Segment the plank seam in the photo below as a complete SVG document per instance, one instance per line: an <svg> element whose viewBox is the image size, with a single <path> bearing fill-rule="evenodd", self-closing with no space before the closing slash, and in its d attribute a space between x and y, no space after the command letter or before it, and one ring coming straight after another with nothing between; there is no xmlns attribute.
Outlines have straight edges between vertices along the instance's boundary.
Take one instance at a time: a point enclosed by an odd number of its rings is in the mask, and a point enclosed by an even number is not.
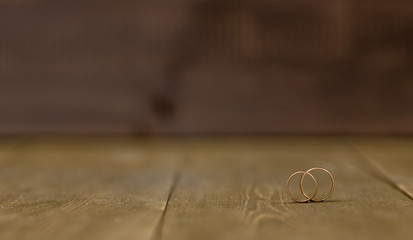
<svg viewBox="0 0 413 240"><path fill-rule="evenodd" d="M175 172L173 179L168 195L165 206L163 210L159 220L152 235L151 240L161 240L162 238L162 231L164 224L165 219L167 210L172 196L175 190L181 176L181 173L177 171L178 172Z"/></svg>
<svg viewBox="0 0 413 240"><path fill-rule="evenodd" d="M377 163L370 157L366 154L351 141L347 139L346 141L349 145L363 161L369 165L375 172L373 174L375 177L388 184L395 189L399 191L411 200L413 201L413 193L409 192L406 187L402 184L395 181L391 178L390 174L388 174L386 170L385 170Z"/></svg>

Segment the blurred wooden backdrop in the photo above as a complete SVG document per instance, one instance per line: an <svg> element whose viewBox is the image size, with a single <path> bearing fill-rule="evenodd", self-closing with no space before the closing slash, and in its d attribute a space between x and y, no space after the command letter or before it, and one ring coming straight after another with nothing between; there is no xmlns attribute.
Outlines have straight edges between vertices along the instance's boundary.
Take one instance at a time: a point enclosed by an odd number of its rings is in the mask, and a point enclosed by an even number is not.
<svg viewBox="0 0 413 240"><path fill-rule="evenodd" d="M322 0L318 1L296 0L142 0L138 1L126 0L0 0L0 134L25 133L185 133L413 133L413 2L408 0Z"/></svg>

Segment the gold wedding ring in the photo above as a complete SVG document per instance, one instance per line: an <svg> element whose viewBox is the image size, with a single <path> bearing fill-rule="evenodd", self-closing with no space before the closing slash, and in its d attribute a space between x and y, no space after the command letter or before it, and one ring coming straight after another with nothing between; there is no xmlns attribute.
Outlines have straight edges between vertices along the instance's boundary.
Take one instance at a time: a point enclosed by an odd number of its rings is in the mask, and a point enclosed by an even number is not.
<svg viewBox="0 0 413 240"><path fill-rule="evenodd" d="M294 201L302 203L310 201L316 194L318 189L318 184L316 180L313 175L308 172L300 171L298 171L294 173L288 178L286 185L286 189L287 193L291 199L295 200ZM302 180L305 175L309 175L313 180L315 185L315 190L312 196L311 197L307 197L309 196L303 194L306 198L307 199L301 200L300 200L296 198L290 193L289 189L289 185L290 181L295 175L300 174L301 172L302 176L301 178ZM301 183L300 186L301 188Z"/></svg>
<svg viewBox="0 0 413 240"><path fill-rule="evenodd" d="M310 201L319 202L327 200L332 194L334 192L335 184L334 179L331 173L327 170L323 168L318 167L314 167L306 171L298 171L292 174L288 179L286 185L286 190L289 197L293 200L301 203ZM320 170L325 172L329 175L331 182L331 187L329 193L324 197L320 199L316 199L314 198L317 193L318 189L318 183L314 176L309 172L311 172L315 170ZM306 199L302 200L296 198L290 193L289 188L289 184L292 178L298 174L302 174L300 181L299 187L301 192L305 198ZM304 192L303 187L303 181L306 175L309 175L313 180L315 184L315 187L314 192L310 197Z"/></svg>
<svg viewBox="0 0 413 240"><path fill-rule="evenodd" d="M314 197L311 198L311 201L318 202L324 201L328 199L332 194L334 190L335 184L334 179L331 173L327 170L323 168L315 167L305 171L308 173L309 173L314 170L320 170L326 172L329 176L332 184L329 192L324 198L318 199L314 199ZM301 192L304 196L308 198L307 194L305 193L303 188L302 185L304 178L306 174L303 174L300 180L300 188Z"/></svg>

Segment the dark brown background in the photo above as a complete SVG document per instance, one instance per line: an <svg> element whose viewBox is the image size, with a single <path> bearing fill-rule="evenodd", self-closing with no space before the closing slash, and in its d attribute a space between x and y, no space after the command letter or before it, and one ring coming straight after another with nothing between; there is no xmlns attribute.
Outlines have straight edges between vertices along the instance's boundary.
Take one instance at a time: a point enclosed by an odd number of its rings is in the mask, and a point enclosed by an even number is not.
<svg viewBox="0 0 413 240"><path fill-rule="evenodd" d="M289 0L177 0L171 1L147 0L139 1L117 0L50 1L42 0L1 0L0 6L0 133L220 133L413 133L413 2L408 0L383 1L331 0L327 1Z"/></svg>

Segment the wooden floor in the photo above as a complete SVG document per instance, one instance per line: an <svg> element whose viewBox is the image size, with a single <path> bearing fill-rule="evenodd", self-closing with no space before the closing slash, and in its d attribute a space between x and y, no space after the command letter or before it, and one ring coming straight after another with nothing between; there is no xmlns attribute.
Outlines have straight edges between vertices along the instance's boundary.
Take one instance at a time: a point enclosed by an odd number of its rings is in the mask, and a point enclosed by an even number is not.
<svg viewBox="0 0 413 240"><path fill-rule="evenodd" d="M167 239L176 240L191 239L322 239L413 239L413 138L321 137L181 138L53 138L0 138L0 239L148 239L152 240ZM291 173L315 166L324 167L331 171L336 181L336 190L328 201L320 203L293 203L285 193L285 182ZM320 179L319 183L320 193L328 189L329 183ZM298 186L292 183L291 188L295 192ZM311 188L310 181L305 186Z"/></svg>

